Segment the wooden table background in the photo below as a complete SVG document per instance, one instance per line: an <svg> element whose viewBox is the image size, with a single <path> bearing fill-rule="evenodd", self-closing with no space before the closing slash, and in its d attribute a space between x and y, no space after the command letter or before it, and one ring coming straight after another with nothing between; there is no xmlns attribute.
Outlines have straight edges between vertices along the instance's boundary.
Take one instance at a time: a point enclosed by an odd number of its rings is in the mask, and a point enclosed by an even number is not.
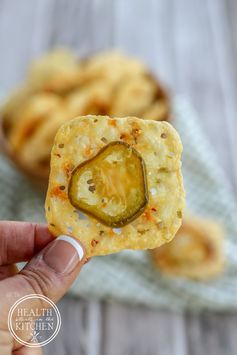
<svg viewBox="0 0 237 355"><path fill-rule="evenodd" d="M237 1L232 0L19 0L0 0L0 93L7 91L20 81L30 60L53 46L70 46L82 55L112 47L117 47L144 60L161 78L174 94L186 94L198 112L203 128L208 135L233 186L233 194L237 192L237 161L236 157L237 105ZM156 354L171 355L237 354L237 314L212 314L193 315L172 313L167 311L156 311L145 308L80 300L66 296L59 305L62 316L62 329L59 336L45 348L45 354L70 355L78 354L83 355L151 355Z"/></svg>

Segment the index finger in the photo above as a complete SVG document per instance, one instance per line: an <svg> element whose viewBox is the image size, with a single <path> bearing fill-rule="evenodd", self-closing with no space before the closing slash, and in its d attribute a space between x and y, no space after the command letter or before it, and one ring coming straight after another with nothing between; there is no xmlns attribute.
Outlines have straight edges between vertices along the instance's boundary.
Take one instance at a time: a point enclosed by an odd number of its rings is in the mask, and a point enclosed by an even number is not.
<svg viewBox="0 0 237 355"><path fill-rule="evenodd" d="M0 265L5 265L28 260L32 258L34 255L51 241L54 239L54 238L48 230L46 225L42 224L25 222L5 221L0 221Z"/></svg>

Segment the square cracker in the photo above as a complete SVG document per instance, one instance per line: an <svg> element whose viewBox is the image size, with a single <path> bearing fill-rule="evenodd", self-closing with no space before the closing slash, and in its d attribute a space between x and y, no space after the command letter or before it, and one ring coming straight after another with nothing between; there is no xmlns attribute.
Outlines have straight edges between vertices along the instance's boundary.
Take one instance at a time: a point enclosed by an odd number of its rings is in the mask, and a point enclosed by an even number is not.
<svg viewBox="0 0 237 355"><path fill-rule="evenodd" d="M181 170L181 161L182 145L179 136L175 130L169 123L138 119L134 117L118 118L111 118L104 116L82 116L74 119L63 124L56 135L51 154L51 169L45 206L46 216L51 233L56 236L63 234L71 235L79 239L85 247L87 256L103 255L117 252L123 249L151 249L159 246L171 240L180 226L184 207L184 191ZM72 171L81 163L93 157L106 145L113 141L124 141L131 145L139 152L145 162L148 188L149 200L144 212L137 218L129 224L121 228L111 228L100 223L95 218L81 214L70 202L67 192Z"/></svg>

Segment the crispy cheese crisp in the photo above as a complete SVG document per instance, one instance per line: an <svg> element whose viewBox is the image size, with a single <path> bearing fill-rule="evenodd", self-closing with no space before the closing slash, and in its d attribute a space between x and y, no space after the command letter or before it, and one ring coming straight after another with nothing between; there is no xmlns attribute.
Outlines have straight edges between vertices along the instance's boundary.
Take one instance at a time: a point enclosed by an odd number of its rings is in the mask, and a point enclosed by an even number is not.
<svg viewBox="0 0 237 355"><path fill-rule="evenodd" d="M184 191L181 170L181 162L182 144L176 131L169 123L138 119L134 117L118 118L114 119L104 116L82 116L67 122L60 128L56 136L51 154L51 169L45 206L46 216L51 233L56 236L63 234L71 235L77 238L85 245L87 257L114 253L124 249L146 249L158 247L173 238L181 224L184 202ZM79 206L90 199L110 215L115 214L118 208L125 221L130 221L119 228L114 228L96 218L91 208L92 213L83 213L73 205L73 199L78 199L77 204ZM135 215L128 215L124 219L122 203L127 200L129 207L128 213L136 209L134 203L139 200L143 208ZM146 186L142 183L141 167L144 168ZM101 183L103 174L107 182L106 187ZM77 175L84 180L71 182ZM129 163L129 171L123 164L123 160ZM74 185L72 199L70 185ZM82 173L85 166L89 167L83 175ZM110 168L112 163L116 163L114 169ZM98 171L100 163L104 170ZM103 162L100 156L102 151L104 155ZM131 149L131 155L125 148ZM96 184L100 180L100 189ZM112 153L116 147L116 155ZM79 188L76 194L77 182ZM103 197L103 191L107 191Z"/></svg>
<svg viewBox="0 0 237 355"><path fill-rule="evenodd" d="M199 280L204 280L218 276L223 271L224 265L224 232L222 227L215 221L198 217L185 216L181 227L178 231L174 239L169 243L151 251L151 257L155 266L159 268L161 272L163 272L169 275L178 276Z"/></svg>

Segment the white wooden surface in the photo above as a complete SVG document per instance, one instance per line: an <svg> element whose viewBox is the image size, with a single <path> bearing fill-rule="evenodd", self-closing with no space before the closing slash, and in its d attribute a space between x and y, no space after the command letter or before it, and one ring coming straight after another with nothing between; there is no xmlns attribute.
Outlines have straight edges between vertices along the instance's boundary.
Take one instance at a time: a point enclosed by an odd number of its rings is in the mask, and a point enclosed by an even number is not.
<svg viewBox="0 0 237 355"><path fill-rule="evenodd" d="M183 94L188 97L198 112L203 127L215 148L221 164L232 183L234 193L237 193L237 161L236 157L237 115L237 1L231 0L68 0L0 0L0 95L14 86L22 77L29 61L43 52L54 46L71 46L81 55L112 47L117 47L144 60L167 84L173 94ZM184 315L163 311L155 311L139 307L85 301L66 296L59 304L63 320L60 335L44 349L46 354L71 355L77 354L82 355L151 355L155 354L174 355L237 354L237 315L223 314Z"/></svg>

